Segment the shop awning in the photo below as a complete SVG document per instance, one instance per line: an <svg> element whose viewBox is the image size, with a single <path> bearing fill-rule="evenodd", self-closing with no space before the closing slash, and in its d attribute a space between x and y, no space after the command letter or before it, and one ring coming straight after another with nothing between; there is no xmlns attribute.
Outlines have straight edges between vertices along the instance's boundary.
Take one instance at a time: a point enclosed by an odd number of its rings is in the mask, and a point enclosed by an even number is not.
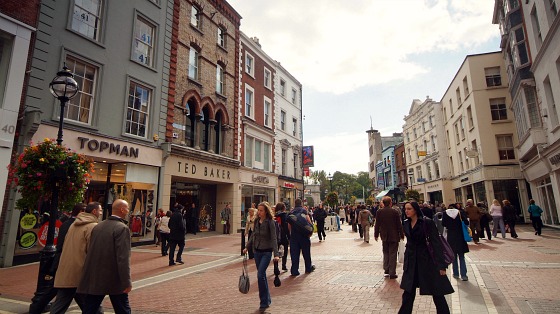
<svg viewBox="0 0 560 314"><path fill-rule="evenodd" d="M390 190L385 190L376 195L376 199L380 199L384 196L390 192Z"/></svg>

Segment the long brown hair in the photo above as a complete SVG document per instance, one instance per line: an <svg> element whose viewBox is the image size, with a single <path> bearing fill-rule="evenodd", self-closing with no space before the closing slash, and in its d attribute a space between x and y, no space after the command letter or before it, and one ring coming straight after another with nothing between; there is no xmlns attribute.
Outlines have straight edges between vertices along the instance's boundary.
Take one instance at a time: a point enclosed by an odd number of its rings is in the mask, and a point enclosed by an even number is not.
<svg viewBox="0 0 560 314"><path fill-rule="evenodd" d="M258 204L258 206L263 206L265 209L266 217L269 219L273 219L274 215L270 204L269 203L265 201Z"/></svg>

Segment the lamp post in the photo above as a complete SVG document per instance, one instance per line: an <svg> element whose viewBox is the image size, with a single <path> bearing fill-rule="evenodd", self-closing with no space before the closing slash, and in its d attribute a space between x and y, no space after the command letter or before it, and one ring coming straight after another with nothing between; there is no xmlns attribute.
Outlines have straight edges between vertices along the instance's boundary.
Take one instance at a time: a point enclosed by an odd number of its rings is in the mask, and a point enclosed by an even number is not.
<svg viewBox="0 0 560 314"><path fill-rule="evenodd" d="M50 216L45 247L40 252L40 261L37 288L29 309L29 313L41 313L50 301L55 296L53 286L56 269L53 265L55 257L56 249L54 242L57 217L59 197L60 182L66 178L66 174L63 169L59 168L54 171L51 181L53 188L52 197L49 208L49 212ZM49 89L52 95L60 101L60 108L59 125L56 143L61 146L63 139L63 128L64 114L66 103L78 93L79 87L71 72L65 65L62 70L58 72L56 76L49 85Z"/></svg>
<svg viewBox="0 0 560 314"><path fill-rule="evenodd" d="M328 181L329 179L330 184L330 188L331 192L333 191L332 180L333 180L333 176L331 176L330 171L327 177Z"/></svg>

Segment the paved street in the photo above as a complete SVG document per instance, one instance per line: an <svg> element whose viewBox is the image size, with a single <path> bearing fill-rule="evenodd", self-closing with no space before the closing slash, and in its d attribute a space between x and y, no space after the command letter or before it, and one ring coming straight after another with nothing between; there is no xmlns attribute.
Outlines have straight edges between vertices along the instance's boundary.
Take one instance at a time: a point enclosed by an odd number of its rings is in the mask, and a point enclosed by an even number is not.
<svg viewBox="0 0 560 314"><path fill-rule="evenodd" d="M254 262L250 262L251 289L249 294L243 295L237 291L237 283L241 270L241 258L239 254L239 236L216 234L212 236L188 236L185 265L169 267L166 259L159 254L159 249L153 245L133 248L132 263L133 291L129 294L133 313L258 313L258 292ZM463 282L450 278L456 292L447 298L453 313L557 313L560 306L560 299L558 281L560 277L560 231L545 229L541 237L535 236L530 225L519 227L519 239L482 240L480 245L471 244L467 259L469 282ZM327 241L319 243L315 235L312 239L312 254L317 270L310 274L303 274L295 278L286 273L281 274L282 286L277 288L272 285L273 267L269 268L272 304L266 313L396 313L400 304L401 291L398 287L403 266L399 263L398 280L391 280L383 278L381 244L372 240L370 244L365 243L346 225L340 232L327 232ZM0 313L25 313L35 288L38 264L0 269ZM415 303L416 313L436 313L430 297L418 296ZM104 303L107 314L113 310L107 298ZM79 313L77 306L73 305L70 312Z"/></svg>

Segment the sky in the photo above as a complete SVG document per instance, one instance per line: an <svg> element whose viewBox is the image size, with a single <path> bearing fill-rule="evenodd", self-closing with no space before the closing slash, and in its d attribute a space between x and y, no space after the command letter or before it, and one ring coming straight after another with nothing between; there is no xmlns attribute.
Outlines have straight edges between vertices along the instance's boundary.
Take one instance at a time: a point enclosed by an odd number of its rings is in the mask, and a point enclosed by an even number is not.
<svg viewBox="0 0 560 314"><path fill-rule="evenodd" d="M499 51L499 27L492 23L494 1L488 0L287 0L272 1L251 0L227 0L242 17L240 29L249 37L258 37L263 50L303 84L303 146L314 145L315 165L311 170L338 171L355 174L361 171L368 171L369 153L366 130L372 128L380 131L382 136L389 136L394 132L402 132L404 120L414 99L425 100L427 96L436 101L440 100L467 55Z"/></svg>

